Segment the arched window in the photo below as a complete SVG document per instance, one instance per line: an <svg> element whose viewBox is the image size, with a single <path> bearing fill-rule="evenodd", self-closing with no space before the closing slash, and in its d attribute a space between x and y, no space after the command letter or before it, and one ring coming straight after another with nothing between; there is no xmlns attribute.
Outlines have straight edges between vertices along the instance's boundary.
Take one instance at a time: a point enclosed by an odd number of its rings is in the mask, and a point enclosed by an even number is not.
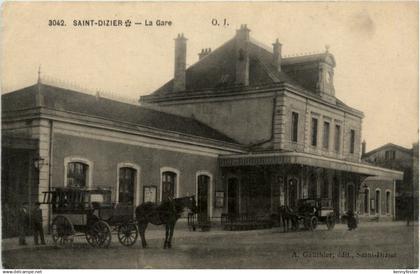
<svg viewBox="0 0 420 274"><path fill-rule="evenodd" d="M175 191L177 176L178 175L174 172L170 171L166 171L162 173L162 183L161 196L161 200L164 201L168 199L168 197L170 197L174 198L176 189Z"/></svg>
<svg viewBox="0 0 420 274"><path fill-rule="evenodd" d="M364 212L365 214L369 214L369 204L370 196L370 192L369 188L366 188L364 192Z"/></svg>
<svg viewBox="0 0 420 274"><path fill-rule="evenodd" d="M67 165L67 186L74 187L85 187L87 186L87 182L88 166L87 164L80 162L69 162Z"/></svg>
<svg viewBox="0 0 420 274"><path fill-rule="evenodd" d="M119 176L118 197L118 202L123 204L132 205L134 204L135 188L136 175L136 171L134 168L128 167L122 167L120 168L119 169Z"/></svg>
<svg viewBox="0 0 420 274"><path fill-rule="evenodd" d="M91 187L92 182L93 162L81 157L77 156L70 156L65 158L64 159L64 186L75 187Z"/></svg>
<svg viewBox="0 0 420 274"><path fill-rule="evenodd" d="M386 192L386 214L390 214L391 212L391 193L388 189Z"/></svg>
<svg viewBox="0 0 420 274"><path fill-rule="evenodd" d="M380 189L376 189L375 194L375 212L378 214L380 214L380 193L381 193Z"/></svg>

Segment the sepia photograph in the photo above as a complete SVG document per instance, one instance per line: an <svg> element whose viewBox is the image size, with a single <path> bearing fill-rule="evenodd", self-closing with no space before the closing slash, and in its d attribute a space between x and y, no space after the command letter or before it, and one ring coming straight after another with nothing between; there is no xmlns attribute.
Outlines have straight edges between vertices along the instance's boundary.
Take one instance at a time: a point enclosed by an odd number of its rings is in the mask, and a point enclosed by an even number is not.
<svg viewBox="0 0 420 274"><path fill-rule="evenodd" d="M283 270L307 269L392 270L396 273L417 273L419 266L419 7L418 1L304 2L7 2L2 3L0 25L1 149L1 260L4 274L32 268L34 273L55 269L276 269Z"/></svg>

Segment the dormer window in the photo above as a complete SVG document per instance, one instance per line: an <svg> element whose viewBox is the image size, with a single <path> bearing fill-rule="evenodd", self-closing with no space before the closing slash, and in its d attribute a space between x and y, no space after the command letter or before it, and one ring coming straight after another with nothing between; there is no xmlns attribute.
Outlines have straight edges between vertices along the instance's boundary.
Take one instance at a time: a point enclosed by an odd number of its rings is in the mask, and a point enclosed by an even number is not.
<svg viewBox="0 0 420 274"><path fill-rule="evenodd" d="M329 71L328 73L327 71L326 79L327 83L330 83L328 84L332 83L332 80L333 76L331 71Z"/></svg>

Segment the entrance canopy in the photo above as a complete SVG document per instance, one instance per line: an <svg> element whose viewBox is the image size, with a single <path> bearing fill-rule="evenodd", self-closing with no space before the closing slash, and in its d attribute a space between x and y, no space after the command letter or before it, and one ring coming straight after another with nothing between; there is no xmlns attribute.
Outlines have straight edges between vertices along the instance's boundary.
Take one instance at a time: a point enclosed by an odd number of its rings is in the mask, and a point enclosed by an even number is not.
<svg viewBox="0 0 420 274"><path fill-rule="evenodd" d="M309 154L294 152L276 152L272 153L245 154L229 155L219 156L219 167L226 167L249 166L267 165L296 164L343 171L369 176L376 176L393 180L402 180L403 176L403 172L383 168L363 163L347 161Z"/></svg>

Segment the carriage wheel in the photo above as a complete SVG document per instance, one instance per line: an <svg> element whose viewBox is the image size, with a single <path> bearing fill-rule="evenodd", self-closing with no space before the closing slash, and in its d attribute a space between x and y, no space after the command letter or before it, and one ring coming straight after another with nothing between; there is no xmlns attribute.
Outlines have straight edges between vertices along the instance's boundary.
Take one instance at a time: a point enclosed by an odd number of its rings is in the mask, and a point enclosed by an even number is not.
<svg viewBox="0 0 420 274"><path fill-rule="evenodd" d="M105 248L109 246L111 242L111 229L109 225L106 222L102 221L97 221L90 227L86 233L86 238L88 242L91 246L96 247Z"/></svg>
<svg viewBox="0 0 420 274"><path fill-rule="evenodd" d="M120 243L125 246L132 246L136 241L138 237L138 231L137 226L133 223L123 223L125 224L121 224L118 228L118 238Z"/></svg>
<svg viewBox="0 0 420 274"><path fill-rule="evenodd" d="M327 228L328 230L332 230L334 228L335 224L335 218L333 214L329 215L326 218L326 222Z"/></svg>
<svg viewBox="0 0 420 274"><path fill-rule="evenodd" d="M316 229L318 221L316 216L312 216L310 219L309 226L309 230L313 231L314 230Z"/></svg>
<svg viewBox="0 0 420 274"><path fill-rule="evenodd" d="M59 216L55 217L52 223L52 229L51 227L52 232L52 236L54 243L59 245L63 245L70 242L73 242L74 228L71 222L67 217L59 215Z"/></svg>

